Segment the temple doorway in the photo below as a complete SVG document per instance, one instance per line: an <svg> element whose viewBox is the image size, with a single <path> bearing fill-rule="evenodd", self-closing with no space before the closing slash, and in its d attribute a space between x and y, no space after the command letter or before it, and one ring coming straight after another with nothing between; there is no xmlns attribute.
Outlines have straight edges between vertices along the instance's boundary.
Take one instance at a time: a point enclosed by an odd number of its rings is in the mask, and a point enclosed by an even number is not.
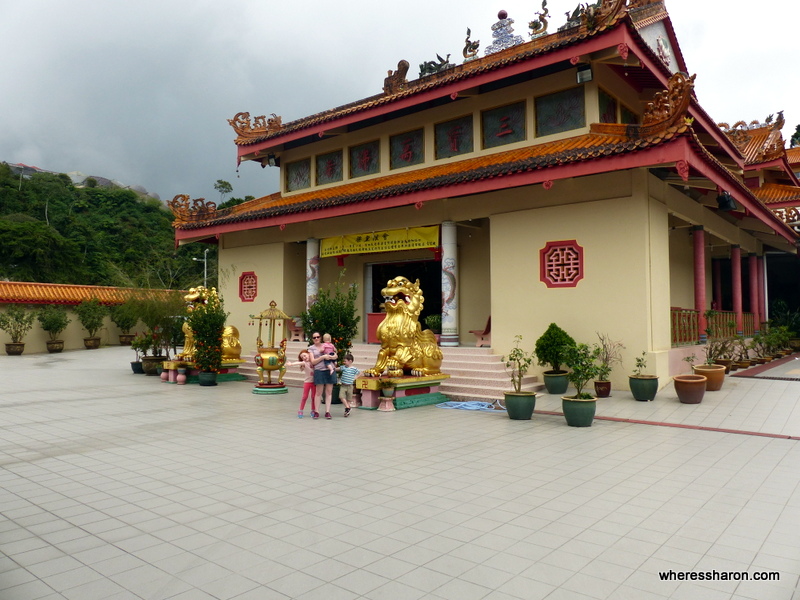
<svg viewBox="0 0 800 600"><path fill-rule="evenodd" d="M381 290L385 287L387 282L395 277L402 276L413 282L419 279L424 298L423 309L419 319L425 329L424 318L432 314L440 314L442 309L441 286L441 261L433 260L421 260L397 262L373 263L367 265L367 279L368 285L364 287L370 292L366 304L367 313L380 313L383 300Z"/></svg>

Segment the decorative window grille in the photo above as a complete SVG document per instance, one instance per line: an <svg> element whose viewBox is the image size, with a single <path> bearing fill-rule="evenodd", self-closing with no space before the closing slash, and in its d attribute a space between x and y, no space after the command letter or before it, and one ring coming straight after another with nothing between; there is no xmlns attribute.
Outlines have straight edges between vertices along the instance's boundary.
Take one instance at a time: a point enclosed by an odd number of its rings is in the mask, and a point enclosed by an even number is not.
<svg viewBox="0 0 800 600"><path fill-rule="evenodd" d="M257 277L254 272L244 272L240 275L239 282L239 295L242 302L253 302L257 295Z"/></svg>
<svg viewBox="0 0 800 600"><path fill-rule="evenodd" d="M576 287L578 283L584 276L583 248L574 240L548 242L540 251L540 280L549 288L557 288Z"/></svg>

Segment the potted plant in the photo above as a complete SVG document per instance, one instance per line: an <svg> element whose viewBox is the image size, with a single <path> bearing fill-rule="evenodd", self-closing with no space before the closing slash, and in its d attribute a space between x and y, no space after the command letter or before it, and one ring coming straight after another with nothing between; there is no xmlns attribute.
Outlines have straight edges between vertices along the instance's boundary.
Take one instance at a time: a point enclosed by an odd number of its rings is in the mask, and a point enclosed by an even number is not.
<svg viewBox="0 0 800 600"><path fill-rule="evenodd" d="M652 401L656 396L658 389L658 376L643 373L647 367L647 352L643 351L641 355L635 359L635 368L632 375L629 376L629 381L630 389L634 397L638 401Z"/></svg>
<svg viewBox="0 0 800 600"><path fill-rule="evenodd" d="M341 365L346 354L350 352L353 340L357 334L360 317L355 313L358 300L358 286L354 283L347 286L343 281L346 270L342 269L337 281L329 286L328 290L320 290L317 299L306 311L301 314L301 319L306 339L310 340L313 332L317 331L323 334L330 334L338 356L337 363Z"/></svg>
<svg viewBox="0 0 800 600"><path fill-rule="evenodd" d="M381 391L381 395L386 398L393 397L395 392L395 383L390 379L384 379L379 379L379 386Z"/></svg>
<svg viewBox="0 0 800 600"><path fill-rule="evenodd" d="M706 377L706 391L716 391L720 390L724 383L725 375L727 371L725 366L716 362L723 345L716 343L720 340L709 340L705 347L706 358L704 364L694 365L692 362L692 370L695 375L701 375Z"/></svg>
<svg viewBox="0 0 800 600"><path fill-rule="evenodd" d="M567 371L561 369L561 365L565 363L565 354L570 346L575 346L575 340L553 322L536 342L534 352L538 359L538 364L544 366L548 365L552 368L544 373L545 386L549 394L565 394L569 382L566 376Z"/></svg>
<svg viewBox="0 0 800 600"><path fill-rule="evenodd" d="M46 346L49 353L59 353L63 351L64 347L64 341L59 338L60 334L64 331L70 322L67 313L66 307L62 305L51 305L44 305L37 313L37 318L43 330L48 333L49 338L46 342Z"/></svg>
<svg viewBox="0 0 800 600"><path fill-rule="evenodd" d="M135 327L139 320L139 315L134 301L130 299L121 304L111 307L109 311L111 320L120 330L119 339L120 345L131 345L135 335L129 332Z"/></svg>
<svg viewBox="0 0 800 600"><path fill-rule="evenodd" d="M13 304L4 312L0 312L0 329L4 330L11 338L11 342L6 344L6 353L9 355L21 355L24 350L24 344L23 340L32 327L35 317L34 313L26 310L19 304Z"/></svg>
<svg viewBox="0 0 800 600"><path fill-rule="evenodd" d="M733 356L736 366L741 369L750 367L751 363L749 354L752 346L743 336L737 336L733 342Z"/></svg>
<svg viewBox="0 0 800 600"><path fill-rule="evenodd" d="M621 364L622 360L621 352L625 347L621 341L615 341L611 340L609 335L596 333L600 341L595 346L598 350L597 362L598 364L598 371L597 378L594 383L595 392L598 398L605 398L610 396L611 388L610 375L614 365Z"/></svg>
<svg viewBox="0 0 800 600"><path fill-rule="evenodd" d="M97 298L92 298L89 300L84 300L74 308L79 321L89 335L84 338L84 344L87 349L96 349L100 347L100 338L96 335L103 325L104 318L109 310L105 306L101 305Z"/></svg>
<svg viewBox="0 0 800 600"><path fill-rule="evenodd" d="M524 351L520 346L522 335L516 335L514 339L514 346L507 356L503 356L502 360L505 364L506 372L510 375L513 391L504 392L506 410L509 418L515 420L530 420L535 408L536 393L522 390L522 382L534 359L534 353Z"/></svg>
<svg viewBox="0 0 800 600"><path fill-rule="evenodd" d="M592 425L596 409L596 397L582 390L589 381L598 376L599 367L596 362L600 354L599 346L591 347L584 343L579 344L567 345L565 349L565 363L570 368L570 372L567 376L569 381L575 388L576 394L572 396L562 396L562 410L568 425L575 427L588 427Z"/></svg>
<svg viewBox="0 0 800 600"><path fill-rule="evenodd" d="M707 380L706 376L697 374L680 374L672 377L675 390L681 403L690 404L698 404L701 402L707 386ZM694 353L682 359L692 367L696 357Z"/></svg>
<svg viewBox="0 0 800 600"><path fill-rule="evenodd" d="M205 303L193 306L187 320L193 332L195 349L194 354L195 367L200 371L199 382L201 386L217 386L216 377L222 363L222 339L227 314L224 310L222 301L213 287Z"/></svg>
<svg viewBox="0 0 800 600"><path fill-rule="evenodd" d="M432 314L425 317L424 321L426 325L434 334L438 343L440 341L441 333L442 318L441 314Z"/></svg>
<svg viewBox="0 0 800 600"><path fill-rule="evenodd" d="M144 334L136 334L131 343L131 348L136 352L136 360L131 362L131 367L134 374L143 374L145 373L142 359L147 356L147 354L151 347L151 342L150 337Z"/></svg>

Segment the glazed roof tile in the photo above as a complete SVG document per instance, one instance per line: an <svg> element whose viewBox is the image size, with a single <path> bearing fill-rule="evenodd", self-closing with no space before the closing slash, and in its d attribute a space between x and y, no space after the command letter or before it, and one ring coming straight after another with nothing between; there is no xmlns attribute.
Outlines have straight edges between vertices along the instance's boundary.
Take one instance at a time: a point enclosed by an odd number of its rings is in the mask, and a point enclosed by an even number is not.
<svg viewBox="0 0 800 600"><path fill-rule="evenodd" d="M800 146L799 146L786 149L786 157L789 164L793 169L800 169Z"/></svg>
<svg viewBox="0 0 800 600"><path fill-rule="evenodd" d="M760 200L768 205L781 204L793 202L800 203L800 188L793 186L768 183L759 188L752 190L754 195Z"/></svg>
<svg viewBox="0 0 800 600"><path fill-rule="evenodd" d="M753 122L748 125L742 120L730 127L725 123L719 124L723 131L735 145L745 159L745 165L756 165L783 157L785 152L783 139L780 128L783 124L782 116L777 123L761 124L757 122Z"/></svg>
<svg viewBox="0 0 800 600"><path fill-rule="evenodd" d="M116 287L24 282L18 282L0 281L0 303L51 304L74 305L80 304L82 301L97 298L101 304L109 306L121 304L135 292L142 291L135 288L122 288Z"/></svg>
<svg viewBox="0 0 800 600"><path fill-rule="evenodd" d="M174 227L181 229L190 229L311 211L458 184L478 181L499 176L530 171L644 149L687 131L688 125L682 124L648 137L629 136L632 127L616 124L593 125L590 133L573 137L410 171L405 171L381 177L361 180L333 187L285 196L277 193L250 201L220 212L214 217L197 222L175 222Z"/></svg>

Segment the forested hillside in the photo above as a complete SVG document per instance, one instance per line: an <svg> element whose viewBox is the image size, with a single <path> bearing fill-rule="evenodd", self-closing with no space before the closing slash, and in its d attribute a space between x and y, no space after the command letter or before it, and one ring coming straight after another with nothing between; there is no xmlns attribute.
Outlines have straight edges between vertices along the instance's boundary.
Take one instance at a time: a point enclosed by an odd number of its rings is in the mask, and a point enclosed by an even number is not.
<svg viewBox="0 0 800 600"><path fill-rule="evenodd" d="M159 200L139 195L132 190L94 187L75 188L66 174L37 173L28 179L15 175L6 163L0 163L0 280L182 289L203 284L203 262L192 261L193 257L202 258L207 245L196 243L175 249L171 213ZM212 246L208 256L208 286L216 285L216 247Z"/></svg>

